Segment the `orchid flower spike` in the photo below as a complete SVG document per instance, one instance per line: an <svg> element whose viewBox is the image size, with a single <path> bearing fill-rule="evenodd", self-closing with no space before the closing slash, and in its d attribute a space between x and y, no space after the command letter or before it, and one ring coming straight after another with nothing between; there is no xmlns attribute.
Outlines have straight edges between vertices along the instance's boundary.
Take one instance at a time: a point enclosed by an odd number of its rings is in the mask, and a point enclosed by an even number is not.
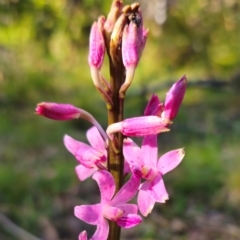
<svg viewBox="0 0 240 240"><path fill-rule="evenodd" d="M123 153L126 160L129 164L131 170L136 177L142 178L146 180L145 182L141 184L138 195L138 206L141 213L146 216L151 212L154 206L155 202L163 203L169 198L163 182L162 176L168 172L174 169L182 160L184 156L184 152L183 148L170 151L160 157L157 162L157 155L158 151L157 144L157 135L150 135L143 138L142 148L139 148L130 138L124 139L123 149Z"/></svg>
<svg viewBox="0 0 240 240"><path fill-rule="evenodd" d="M98 184L101 196L101 200L100 203L93 205L86 205L76 206L74 209L74 213L76 217L89 224L98 226L97 227L96 231L90 239L93 240L106 240L108 236L109 230L109 225L107 220L110 220L116 222L118 226L125 228L130 228L135 226L141 223L142 219L137 213L138 210L137 205L128 203L127 202L133 198L137 191L141 180L133 175L124 185L117 193L113 198L116 186L115 185L114 179L108 171L103 170L96 172L93 176L93 178ZM87 236L86 231L80 232L79 239L82 240L86 240Z"/></svg>
<svg viewBox="0 0 240 240"><path fill-rule="evenodd" d="M164 105L164 110L162 113L162 117L165 118L172 120L176 117L177 114L183 99L185 94L187 84L187 80L186 76L183 76L181 79L174 84L172 86L168 92L167 93Z"/></svg>
<svg viewBox="0 0 240 240"><path fill-rule="evenodd" d="M94 174L97 170L107 170L107 156L106 143L100 134L96 127L93 127L88 130L86 135L90 145L88 145L82 142L78 141L67 135L65 135L63 140L64 144L67 149L76 159L80 164L76 166L75 171L80 181L83 181ZM128 163L124 160L124 174L126 174L130 171Z"/></svg>

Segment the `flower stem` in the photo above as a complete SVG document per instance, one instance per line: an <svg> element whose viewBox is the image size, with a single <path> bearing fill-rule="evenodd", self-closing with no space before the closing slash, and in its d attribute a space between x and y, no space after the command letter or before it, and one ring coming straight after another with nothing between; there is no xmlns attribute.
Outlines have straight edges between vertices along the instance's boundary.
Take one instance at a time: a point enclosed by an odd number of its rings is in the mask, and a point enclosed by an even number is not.
<svg viewBox="0 0 240 240"><path fill-rule="evenodd" d="M121 55L120 51L113 64L113 60L109 56L110 68L110 87L112 91L112 96L113 108L108 110L108 125L118 122L123 120L124 99L119 98L119 91L125 79L125 69L122 62ZM115 137L118 145L113 147L113 142L110 140L108 156L108 168L110 172L113 176L115 180L116 184L116 193L120 189L123 184L123 174L124 162L122 150L123 141L123 137L121 133L116 133ZM121 229L115 222L111 221L110 224L110 228L108 240L120 240L120 233ZM117 151L115 150L117 146Z"/></svg>

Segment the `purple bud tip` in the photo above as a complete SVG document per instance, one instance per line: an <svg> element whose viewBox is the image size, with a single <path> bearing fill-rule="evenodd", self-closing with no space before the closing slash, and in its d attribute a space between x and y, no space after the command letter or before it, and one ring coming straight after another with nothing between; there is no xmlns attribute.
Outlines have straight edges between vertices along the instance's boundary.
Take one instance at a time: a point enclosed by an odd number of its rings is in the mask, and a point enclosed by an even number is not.
<svg viewBox="0 0 240 240"><path fill-rule="evenodd" d="M62 104L47 102L43 102L38 104L35 110L35 112L38 116L39 115L55 120L69 120L79 118L79 117L81 114L81 113L80 109L70 104Z"/></svg>
<svg viewBox="0 0 240 240"><path fill-rule="evenodd" d="M146 107L144 112L144 116L151 116L149 115L161 116L162 111L163 109L163 105L160 101L160 100L157 95L153 94Z"/></svg>
<svg viewBox="0 0 240 240"><path fill-rule="evenodd" d="M185 94L187 83L187 79L185 75L182 78L174 84L172 86L168 92L166 97L164 106L164 110L162 114L162 117L166 118L171 120L175 118L177 114L183 99Z"/></svg>

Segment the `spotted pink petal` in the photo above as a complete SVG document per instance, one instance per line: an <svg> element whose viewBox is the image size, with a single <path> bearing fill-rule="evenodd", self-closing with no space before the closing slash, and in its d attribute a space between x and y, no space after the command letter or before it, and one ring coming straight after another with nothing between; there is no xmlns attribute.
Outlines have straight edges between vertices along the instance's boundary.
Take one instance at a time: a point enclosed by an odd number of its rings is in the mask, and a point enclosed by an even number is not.
<svg viewBox="0 0 240 240"><path fill-rule="evenodd" d="M157 145L157 136L156 134L154 135L150 135L146 136L143 138L142 149L142 155L143 161L145 165L153 167L157 167L158 148Z"/></svg>
<svg viewBox="0 0 240 240"><path fill-rule="evenodd" d="M108 203L112 198L115 192L115 182L113 176L109 172L105 170L103 170L96 172L93 176L93 178L97 183L98 184L101 196L101 203Z"/></svg>
<svg viewBox="0 0 240 240"><path fill-rule="evenodd" d="M163 175L172 170L179 165L183 158L185 154L184 149L182 148L174 150L168 152L161 156L158 162L158 168L161 173Z"/></svg>
<svg viewBox="0 0 240 240"><path fill-rule="evenodd" d="M146 217L149 213L150 214L154 206L155 202L154 198L151 195L148 189L141 188L138 193L138 197L137 200L139 211L140 211L142 215Z"/></svg>
<svg viewBox="0 0 240 240"><path fill-rule="evenodd" d="M82 164L86 167L92 168L99 165L99 167L102 163L102 166L106 165L107 161L106 155L103 153L97 150L86 144L78 148L75 154L76 159Z"/></svg>
<svg viewBox="0 0 240 240"><path fill-rule="evenodd" d="M93 205L87 205L75 206L74 211L74 215L78 218L87 223L92 225L96 225L100 222L103 217L102 216L102 205L100 204L97 204Z"/></svg>
<svg viewBox="0 0 240 240"><path fill-rule="evenodd" d="M104 25L105 20L103 17L99 17L98 22L94 22L91 28L90 34L89 45L89 54L88 59L89 65L98 68L96 69L100 69L103 63L105 52L105 48L104 37L102 32L103 28L103 23Z"/></svg>
<svg viewBox="0 0 240 240"><path fill-rule="evenodd" d="M112 205L116 205L130 201L135 195L137 192L140 184L140 180L142 179L135 177L133 174L130 179L126 182L116 194L112 200L111 203Z"/></svg>
<svg viewBox="0 0 240 240"><path fill-rule="evenodd" d="M123 153L126 161L131 165L133 163L140 165L140 166L143 165L142 156L141 148L131 139L129 138L125 138L123 144Z"/></svg>
<svg viewBox="0 0 240 240"><path fill-rule="evenodd" d="M87 138L92 147L99 150L103 152L107 152L106 151L104 144L104 141L101 135L96 127L94 127L96 126L92 127L88 130L86 134L87 136Z"/></svg>
<svg viewBox="0 0 240 240"><path fill-rule="evenodd" d="M122 217L117 220L117 223L120 227L125 228L130 228L135 226L141 223L142 222L142 218L139 215L135 214L127 214L127 215Z"/></svg>
<svg viewBox="0 0 240 240"><path fill-rule="evenodd" d="M97 167L92 168L88 168L81 164L80 164L75 167L75 171L80 181L83 181L93 175L98 169Z"/></svg>

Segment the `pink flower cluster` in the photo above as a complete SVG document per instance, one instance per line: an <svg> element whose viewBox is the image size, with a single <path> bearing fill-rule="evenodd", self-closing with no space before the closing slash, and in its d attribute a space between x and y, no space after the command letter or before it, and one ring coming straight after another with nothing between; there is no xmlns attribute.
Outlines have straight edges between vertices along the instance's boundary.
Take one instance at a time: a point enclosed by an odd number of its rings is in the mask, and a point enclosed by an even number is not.
<svg viewBox="0 0 240 240"><path fill-rule="evenodd" d="M163 176L167 173L175 168L182 160L184 156L184 152L183 148L173 150L166 153L158 159L157 133L167 131L171 121L175 118L185 93L186 87L186 78L184 77L171 87L166 97L164 105L162 104L157 96L153 95L145 109L144 116L126 119L122 122L116 123L109 126L106 131L110 139L116 131L121 131L126 137L123 144L124 164L124 173L132 176L123 186L117 194L113 197L115 190L115 184L112 175L108 172L107 159L107 155L108 141L105 132L92 116L83 110L68 104L46 103L40 103L35 110L37 114L56 120L67 120L82 117L95 125L87 131L87 138L90 145L78 141L67 135L64 136L64 145L79 163L75 169L77 176L81 182L91 176L98 184L101 196L100 204L76 206L74 212L76 217L90 224L97 226L97 230L91 238L92 240L101 239L107 239L109 228L107 219L114 221L120 226L124 228L129 228L141 223L142 219L137 213L138 208L142 216L147 216L153 209L155 202L164 203L169 197L163 181ZM140 147L128 136L143 136L142 146ZM137 194L137 205L126 203ZM83 240L87 239L87 234L84 230L79 236L79 240Z"/></svg>

